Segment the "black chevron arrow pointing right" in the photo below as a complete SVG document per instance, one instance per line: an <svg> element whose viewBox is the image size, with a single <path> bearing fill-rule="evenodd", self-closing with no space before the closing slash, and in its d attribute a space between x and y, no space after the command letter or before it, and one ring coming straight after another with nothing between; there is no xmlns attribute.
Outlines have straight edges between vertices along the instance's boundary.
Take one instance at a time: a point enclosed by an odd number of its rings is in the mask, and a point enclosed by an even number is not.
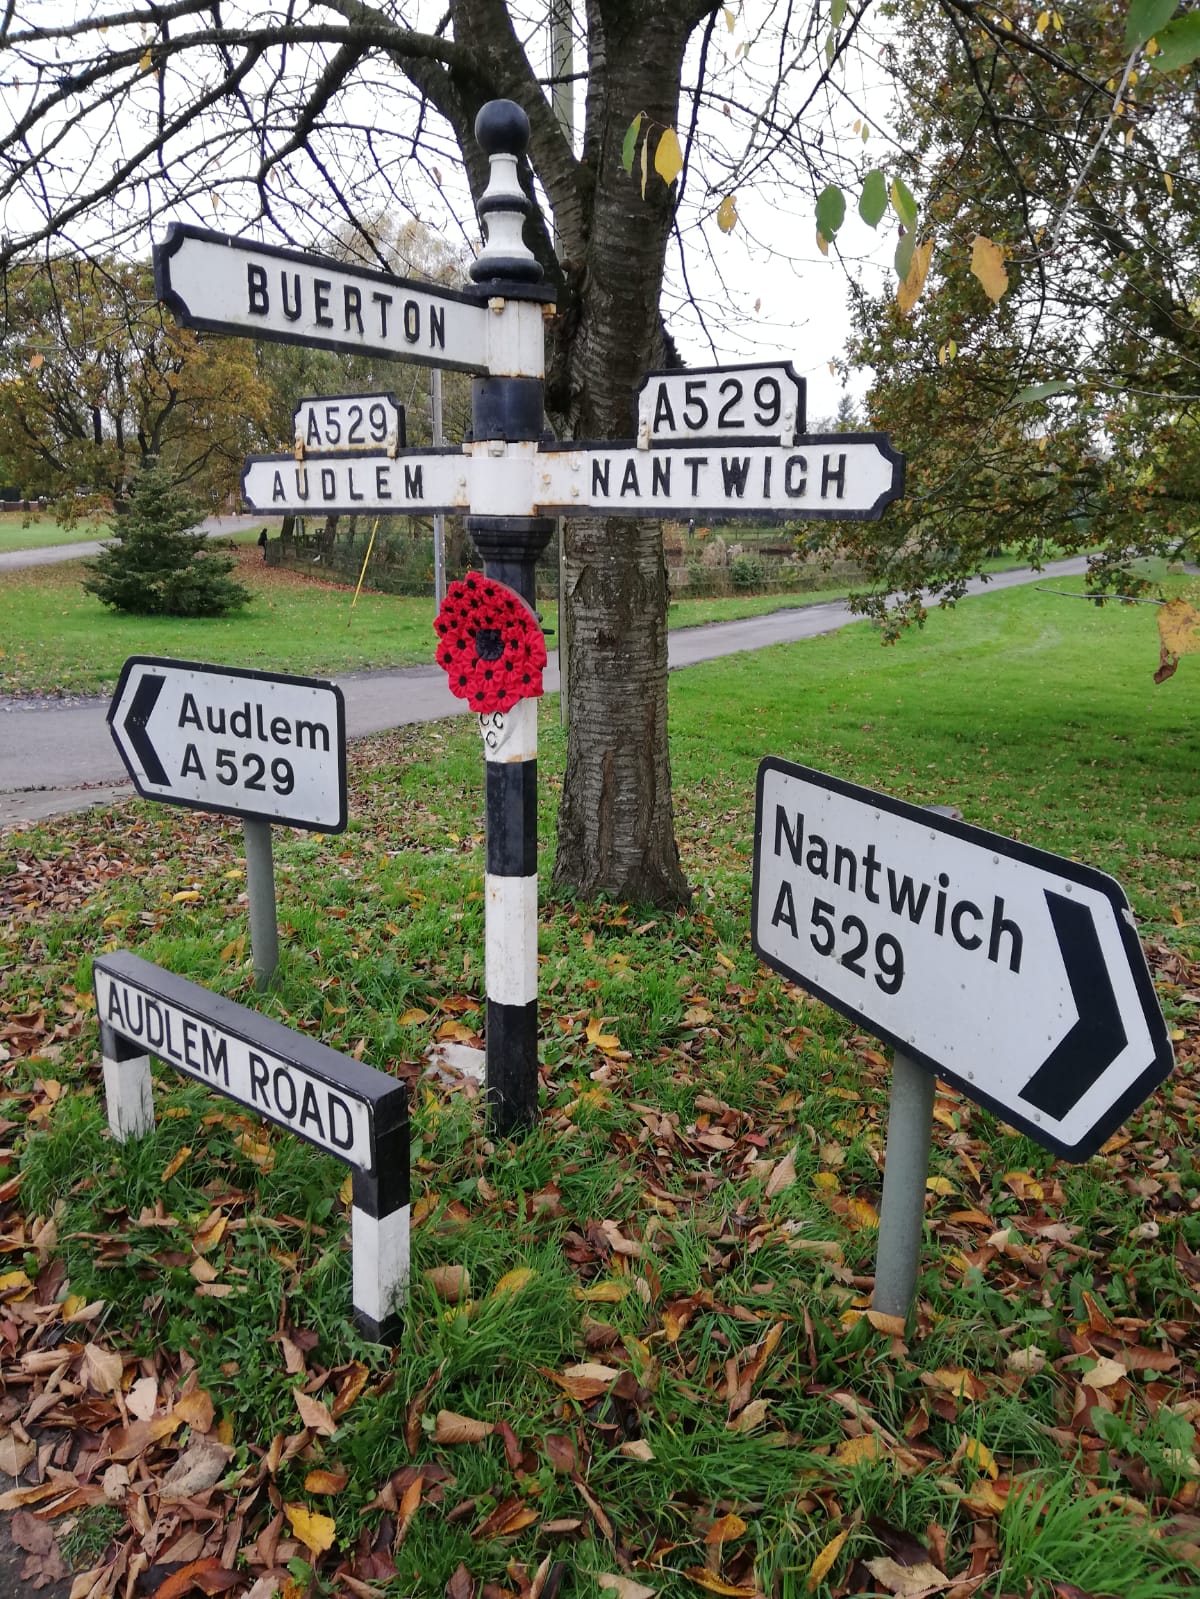
<svg viewBox="0 0 1200 1599"><path fill-rule="evenodd" d="M1021 1091L1019 1097L1061 1122L1127 1046L1127 1035L1090 910L1086 905L1046 890L1045 895L1078 1015L1076 1022Z"/></svg>
<svg viewBox="0 0 1200 1599"><path fill-rule="evenodd" d="M170 779L147 732L147 724L167 679L159 675L147 674L140 681L124 723L124 730L149 782L159 785L169 785Z"/></svg>

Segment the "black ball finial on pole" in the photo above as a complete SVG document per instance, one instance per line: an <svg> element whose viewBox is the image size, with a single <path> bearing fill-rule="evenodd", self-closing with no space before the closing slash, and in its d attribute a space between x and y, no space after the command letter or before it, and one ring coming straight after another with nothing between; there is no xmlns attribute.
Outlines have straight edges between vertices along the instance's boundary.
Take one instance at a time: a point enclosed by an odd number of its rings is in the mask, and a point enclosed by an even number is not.
<svg viewBox="0 0 1200 1599"><path fill-rule="evenodd" d="M486 102L481 108L476 118L474 130L476 140L488 156L507 154L518 157L524 154L528 147L530 128L528 117L522 108L512 100L503 99Z"/></svg>

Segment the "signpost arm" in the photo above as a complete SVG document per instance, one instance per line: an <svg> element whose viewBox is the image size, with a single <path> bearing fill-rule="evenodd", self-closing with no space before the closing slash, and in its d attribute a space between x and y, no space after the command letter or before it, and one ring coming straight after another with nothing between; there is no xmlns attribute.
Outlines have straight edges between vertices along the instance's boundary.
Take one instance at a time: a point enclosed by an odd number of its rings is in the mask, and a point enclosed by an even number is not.
<svg viewBox="0 0 1200 1599"><path fill-rule="evenodd" d="M491 177L478 209L487 229L487 244L470 270L474 280L489 293L488 377L472 379L472 450L475 460L467 528L483 560L485 575L517 591L532 608L536 608L535 563L554 531L554 520L534 515L532 458L544 426L544 304L554 297L541 283L542 269L522 238L522 226L529 207L516 170L528 144L529 126L525 113L512 101L485 104L475 124L476 137L491 161ZM495 1131L503 1136L533 1124L537 1115L538 1073L537 975L536 700L526 700L508 712L479 718L485 742L486 812L485 942L487 1095L489 1118Z"/></svg>
<svg viewBox="0 0 1200 1599"><path fill-rule="evenodd" d="M273 866L271 824L248 816L243 823L246 858L248 903L252 956L257 988L261 991L270 985L278 967L278 928Z"/></svg>

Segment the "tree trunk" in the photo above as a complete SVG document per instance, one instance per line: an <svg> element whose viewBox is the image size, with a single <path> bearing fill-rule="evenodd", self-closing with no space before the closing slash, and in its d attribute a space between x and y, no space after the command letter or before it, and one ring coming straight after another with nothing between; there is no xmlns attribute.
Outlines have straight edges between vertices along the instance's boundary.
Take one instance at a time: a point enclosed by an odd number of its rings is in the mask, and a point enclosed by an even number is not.
<svg viewBox="0 0 1200 1599"><path fill-rule="evenodd" d="M595 519L564 523L570 705L567 766L560 812L555 882L560 890L662 904L684 904L689 896L675 841L667 726L667 592L660 522ZM604 39L594 37L600 20L592 13L592 53L606 55L606 103L589 106L588 149L595 173L594 207L566 354L569 390L564 431L580 439L630 439L634 433L634 393L646 370L662 364L666 352L658 301L675 197L652 169L658 134L676 124L681 63L690 24L685 19L632 5L603 7ZM640 111L651 141L646 197L642 198L639 161L627 176L620 161L624 133Z"/></svg>

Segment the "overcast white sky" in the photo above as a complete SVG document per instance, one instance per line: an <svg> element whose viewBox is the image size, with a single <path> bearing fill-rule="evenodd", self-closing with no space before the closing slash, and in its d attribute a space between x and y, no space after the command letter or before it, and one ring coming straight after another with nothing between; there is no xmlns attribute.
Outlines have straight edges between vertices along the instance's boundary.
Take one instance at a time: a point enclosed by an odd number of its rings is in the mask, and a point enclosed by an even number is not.
<svg viewBox="0 0 1200 1599"><path fill-rule="evenodd" d="M807 381L810 424L835 412L845 384L830 372L830 363L841 354L848 330L846 264L874 291L891 280L896 229L890 213L873 233L854 211L857 190L848 194L847 219L828 258L816 249L813 183L803 169L732 184L740 217L732 234L721 234L711 220L727 164L756 152L764 135L749 135L737 119L712 115L688 178L685 225L706 213L705 247L688 247L688 283L703 311L704 327L684 298L678 248L670 246L664 311L682 354L695 365L758 359L788 360ZM889 101L882 73L871 70L871 47L860 33L865 49L846 59L844 93L824 95L811 121L823 139L822 161L842 159L851 178L873 164L889 165L885 127ZM737 104L757 104L793 41L770 37L771 0L730 0L731 29L719 20L711 38L708 62L708 86ZM477 240L478 230L461 170L443 129L429 125L419 159L396 165L392 206L421 220L447 242ZM365 124L395 133L400 88L394 68L379 67L375 94L365 87L352 111ZM179 218L237 233L245 228L234 191L225 188L215 205L208 192ZM154 125L157 91L151 76L140 81L117 138L137 144ZM79 171L106 159L103 137L82 126L72 131L70 164ZM16 8L18 17L39 24L93 10L58 0L27 1ZM544 0L530 0L523 33L531 52L549 45ZM90 224L81 220L59 242L90 243ZM10 201L0 226L16 233L23 222ZM806 90L803 74L796 70L787 91L797 102ZM856 374L847 387L857 398L866 387L867 374ZM9 91L7 116L20 115L21 93ZM178 73L168 72L167 93L186 89ZM422 168L436 167L441 189L422 179ZM225 25L237 25L234 0L224 10ZM269 229L251 225L250 235L278 240ZM431 25L417 0L413 22ZM680 119L690 119L691 102L685 91ZM144 231L133 239L142 251L149 243ZM166 221L161 217L152 231L161 239ZM319 247L319 233L297 242ZM871 132L865 145L860 134L864 122ZM684 71L685 87L694 74L694 65ZM582 121L582 82L576 96Z"/></svg>

